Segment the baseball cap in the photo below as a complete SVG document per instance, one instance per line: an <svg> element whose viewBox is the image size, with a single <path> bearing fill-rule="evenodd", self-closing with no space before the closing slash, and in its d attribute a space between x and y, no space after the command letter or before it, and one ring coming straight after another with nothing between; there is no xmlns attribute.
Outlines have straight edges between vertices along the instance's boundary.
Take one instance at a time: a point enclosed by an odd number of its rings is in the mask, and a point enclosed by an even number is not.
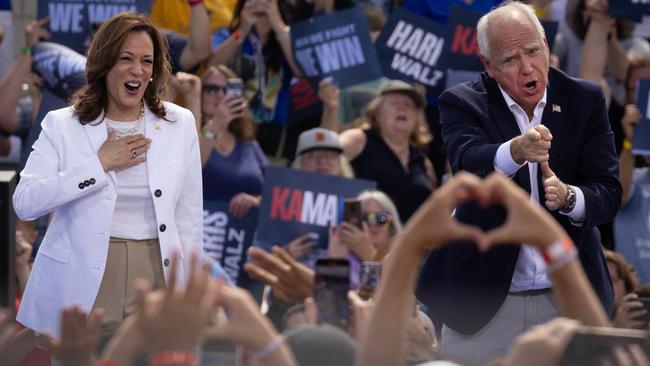
<svg viewBox="0 0 650 366"><path fill-rule="evenodd" d="M337 133L330 130L318 127L308 130L300 134L297 145L296 156L300 155L306 152L317 149L326 149L335 150L339 152L343 151L339 142L338 135Z"/></svg>

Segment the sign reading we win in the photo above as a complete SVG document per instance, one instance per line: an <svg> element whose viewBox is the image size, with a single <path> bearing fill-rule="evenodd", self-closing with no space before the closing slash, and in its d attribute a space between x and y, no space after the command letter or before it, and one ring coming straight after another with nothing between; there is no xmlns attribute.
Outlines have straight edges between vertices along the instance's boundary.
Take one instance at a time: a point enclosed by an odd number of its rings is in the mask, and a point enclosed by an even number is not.
<svg viewBox="0 0 650 366"><path fill-rule="evenodd" d="M329 78L340 88L379 78L382 75L375 51L370 40L366 18L359 8L355 7L351 9L313 18L305 21L293 23L291 33L294 58L311 85L317 86L322 79Z"/></svg>

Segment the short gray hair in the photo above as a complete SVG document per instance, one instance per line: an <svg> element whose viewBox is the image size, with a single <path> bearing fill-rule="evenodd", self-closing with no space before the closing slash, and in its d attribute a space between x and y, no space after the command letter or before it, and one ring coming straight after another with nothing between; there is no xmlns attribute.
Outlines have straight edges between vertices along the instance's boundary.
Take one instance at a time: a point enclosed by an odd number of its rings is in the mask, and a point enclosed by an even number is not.
<svg viewBox="0 0 650 366"><path fill-rule="evenodd" d="M392 219L390 227L390 233L392 237L402 231L402 224L400 219L399 214L394 203L384 192L377 190L365 190L360 193L357 197L361 202L371 199L375 201L386 211L392 216Z"/></svg>
<svg viewBox="0 0 650 366"><path fill-rule="evenodd" d="M491 52L488 34L488 28L490 25L490 21L495 12L501 12L506 8L511 8L520 12L525 15L528 19L535 27L541 38L545 40L545 31L535 12L534 8L530 5L521 3L522 2L511 0L507 0L480 18L477 24L477 40L481 54L483 54L488 60L491 56Z"/></svg>

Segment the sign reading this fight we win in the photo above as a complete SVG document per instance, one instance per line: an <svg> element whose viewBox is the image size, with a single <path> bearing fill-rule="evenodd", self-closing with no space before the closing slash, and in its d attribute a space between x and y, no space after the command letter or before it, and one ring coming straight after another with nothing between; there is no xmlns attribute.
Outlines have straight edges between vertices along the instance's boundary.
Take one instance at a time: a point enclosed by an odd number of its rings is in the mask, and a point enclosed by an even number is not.
<svg viewBox="0 0 650 366"><path fill-rule="evenodd" d="M330 77L335 84L340 88L375 79L381 77L381 72L377 56L370 40L367 22L363 13L358 7L350 9L292 24L291 32L293 53L297 64L301 69L309 82L316 87L322 79Z"/></svg>
<svg viewBox="0 0 650 366"><path fill-rule="evenodd" d="M124 12L151 13L151 0L38 0L37 18L43 18L50 15L49 28L53 35L50 41L68 46L78 52L85 54L84 45L87 41L90 34L91 27L102 22L116 14Z"/></svg>
<svg viewBox="0 0 650 366"><path fill-rule="evenodd" d="M446 28L398 7L393 13L381 33L376 42L377 55L381 61L382 69L385 76L391 79L398 79L421 84L428 88L429 93L437 94L442 91L444 76L444 57L447 53L445 48L446 42L445 38Z"/></svg>
<svg viewBox="0 0 650 366"><path fill-rule="evenodd" d="M304 234L313 233L318 237L318 246L323 249L327 248L329 227L338 225L342 221L344 202L346 198L354 198L363 190L374 189L377 184L373 181L344 178L316 173L305 172L293 169L278 167L267 167L258 224L256 241L269 250L271 245L278 243L284 245Z"/></svg>

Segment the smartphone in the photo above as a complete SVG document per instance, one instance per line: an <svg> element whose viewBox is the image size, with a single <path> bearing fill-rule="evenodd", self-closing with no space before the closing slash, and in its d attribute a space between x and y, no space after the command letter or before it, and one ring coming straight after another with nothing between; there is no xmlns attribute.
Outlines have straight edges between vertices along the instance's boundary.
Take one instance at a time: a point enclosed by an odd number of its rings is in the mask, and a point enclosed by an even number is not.
<svg viewBox="0 0 650 366"><path fill-rule="evenodd" d="M593 365L600 364L603 360L612 356L615 347L619 347L625 350L632 345L640 346L647 354L648 350L648 343L645 332L641 330L631 329L623 329L603 327L593 327L581 326L576 332L567 347L559 363L560 366L578 365L582 364L587 365Z"/></svg>
<svg viewBox="0 0 650 366"><path fill-rule="evenodd" d="M227 96L236 96L241 97L243 94L243 83L242 79L236 78L232 78L234 79L228 79L226 83L226 91L225 91Z"/></svg>
<svg viewBox="0 0 650 366"><path fill-rule="evenodd" d="M316 261L315 268L314 299L317 306L319 317L319 322L334 325L346 330L348 324L349 316L347 294L349 290L349 261L345 258L321 258Z"/></svg>
<svg viewBox="0 0 650 366"><path fill-rule="evenodd" d="M643 304L646 311L646 314L639 317L637 319L646 321L650 321L650 297L640 297L636 299Z"/></svg>
<svg viewBox="0 0 650 366"><path fill-rule="evenodd" d="M361 201L354 199L346 199L344 203L344 209L343 220L346 221L362 230L363 228L362 224L362 220Z"/></svg>
<svg viewBox="0 0 650 366"><path fill-rule="evenodd" d="M370 299L378 287L379 285L382 265L381 262L362 262L359 277L359 296L364 300Z"/></svg>

